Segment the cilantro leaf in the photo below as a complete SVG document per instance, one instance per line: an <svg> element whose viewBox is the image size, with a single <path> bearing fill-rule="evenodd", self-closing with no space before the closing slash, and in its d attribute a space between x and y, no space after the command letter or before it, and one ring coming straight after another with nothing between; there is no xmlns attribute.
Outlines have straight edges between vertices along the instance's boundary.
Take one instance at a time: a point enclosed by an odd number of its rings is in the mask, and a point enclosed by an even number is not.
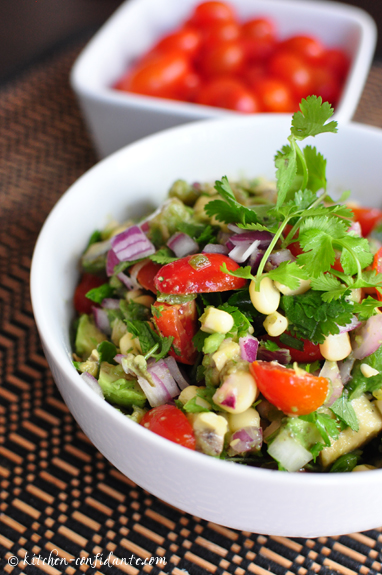
<svg viewBox="0 0 382 575"><path fill-rule="evenodd" d="M317 152L316 148L311 146L305 146L303 151L306 163L308 170L308 177L307 188L314 193L321 189L326 189L326 160L321 154Z"/></svg>
<svg viewBox="0 0 382 575"><path fill-rule="evenodd" d="M227 177L223 176L221 181L215 181L215 188L223 199L224 200L213 200L207 204L204 209L208 216L215 216L217 220L226 223L247 224L258 223L258 218L256 214L253 210L242 205L236 200Z"/></svg>
<svg viewBox="0 0 382 575"><path fill-rule="evenodd" d="M99 354L99 363L106 362L112 364L116 364L114 358L117 354L117 349L115 345L111 342L105 340L97 345L97 350Z"/></svg>
<svg viewBox="0 0 382 575"><path fill-rule="evenodd" d="M329 415L322 413L316 411L306 415L299 416L299 419L313 423L316 427L324 441L325 446L330 447L331 444L330 437L334 439L334 440L338 439L340 430L338 424L335 419L331 418Z"/></svg>
<svg viewBox="0 0 382 575"><path fill-rule="evenodd" d="M94 288L90 290L86 293L86 297L91 300L95 302L100 304L106 298L107 298L111 297L114 293L114 289L107 283L105 283L98 287Z"/></svg>
<svg viewBox="0 0 382 575"><path fill-rule="evenodd" d="M348 453L341 456L334 462L330 469L329 473L338 472L351 472L358 463L361 457L359 450L354 452Z"/></svg>
<svg viewBox="0 0 382 575"><path fill-rule="evenodd" d="M352 372L352 378L346 386L349 393L349 399L352 400L360 397L363 393L376 391L382 387L382 345L375 352L366 357L362 360L357 360L354 365ZM373 368L380 373L379 374L367 378L361 373L361 364L365 364Z"/></svg>
<svg viewBox="0 0 382 575"><path fill-rule="evenodd" d="M180 258L175 257L173 253L169 248L165 247L159 249L156 253L148 257L153 261L153 262L164 265L171 262L175 261Z"/></svg>
<svg viewBox="0 0 382 575"><path fill-rule="evenodd" d="M150 310L145 306L136 302L132 301L129 302L125 300L120 300L120 309L122 313L125 320L133 320L131 321L138 320L145 321L149 320L150 316Z"/></svg>
<svg viewBox="0 0 382 575"><path fill-rule="evenodd" d="M296 262L288 261L283 261L278 267L273 270L269 271L267 274L272 280L277 281L293 290L298 288L300 284L299 280L304 279L308 279L309 277L305 269L301 268Z"/></svg>
<svg viewBox="0 0 382 575"><path fill-rule="evenodd" d="M370 251L369 243L367 239L352 235L348 233L341 243L345 249L342 250L341 260L340 261L345 273L352 275L356 274L359 268L353 258L356 257L362 269L368 266L373 261L373 257ZM348 253L350 249L352 253Z"/></svg>
<svg viewBox="0 0 382 575"><path fill-rule="evenodd" d="M276 208L282 206L293 186L297 171L297 160L296 151L293 146L286 145L282 147L282 149L276 153L275 159L277 186L278 193L277 195Z"/></svg>
<svg viewBox="0 0 382 575"><path fill-rule="evenodd" d="M141 346L142 352L145 356L145 360L149 357L154 357L157 361L167 355L171 347L174 337L162 337L151 328L149 322L137 320L126 320L128 330L133 336L138 338Z"/></svg>
<svg viewBox="0 0 382 575"><path fill-rule="evenodd" d="M291 133L298 140L302 140L309 136L315 136L321 133L328 132L337 133L337 122L333 121L326 123L333 116L333 109L327 101L323 103L321 97L313 96L308 96L307 98L302 100L300 104L300 111L293 114Z"/></svg>
<svg viewBox="0 0 382 575"><path fill-rule="evenodd" d="M225 303L217 308L230 314L234 320L234 324L231 330L227 333L225 337L232 337L237 335L238 338L248 335L248 331L251 326L250 322L246 316L246 315L241 312L238 307Z"/></svg>
<svg viewBox="0 0 382 575"><path fill-rule="evenodd" d="M354 313L358 314L358 319L361 321L365 321L371 317L376 314L376 309L381 306L381 301L377 300L370 296L366 297L368 298L363 299L361 303L354 303Z"/></svg>
<svg viewBox="0 0 382 575"><path fill-rule="evenodd" d="M344 423L354 431L359 431L359 425L357 417L353 407L347 396L347 392L344 392L341 397L334 402L330 408L331 411Z"/></svg>

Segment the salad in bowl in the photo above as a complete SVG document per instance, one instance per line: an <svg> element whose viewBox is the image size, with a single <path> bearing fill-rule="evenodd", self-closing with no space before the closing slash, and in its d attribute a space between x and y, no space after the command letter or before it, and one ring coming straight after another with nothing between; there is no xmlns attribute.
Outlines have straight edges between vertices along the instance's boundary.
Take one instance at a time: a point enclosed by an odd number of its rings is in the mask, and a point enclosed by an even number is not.
<svg viewBox="0 0 382 575"><path fill-rule="evenodd" d="M295 472L336 472L370 470L382 467L382 313L382 252L378 224L382 217L381 211L347 204L347 193L336 203L327 193L326 160L312 145L299 145L306 137L338 131L331 106L313 95L300 103L300 111L293 116L288 142L275 155L276 183L262 178L231 180L224 176L214 183L177 181L169 189L168 197L158 209L141 220L118 223L113 220L101 231L95 230L81 259L81 278L73 297L77 316L73 326L74 364L86 384L131 420L169 440L212 457L263 468Z"/></svg>

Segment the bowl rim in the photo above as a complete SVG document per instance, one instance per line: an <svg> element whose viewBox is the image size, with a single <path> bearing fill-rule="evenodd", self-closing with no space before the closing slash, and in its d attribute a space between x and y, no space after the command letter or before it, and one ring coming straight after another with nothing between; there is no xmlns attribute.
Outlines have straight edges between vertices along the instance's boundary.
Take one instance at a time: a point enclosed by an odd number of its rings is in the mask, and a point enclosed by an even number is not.
<svg viewBox="0 0 382 575"><path fill-rule="evenodd" d="M141 5L149 4L150 0L126 0L105 23L84 48L76 60L71 70L70 77L70 84L77 96L119 108L132 108L145 111L154 111L160 113L176 113L187 118L204 118L228 116L240 116L241 112L192 103L121 92L105 85L100 86L89 84L87 77L89 68L93 67L93 52L100 45L107 42L115 26L118 26L120 19L127 19L130 12L136 10ZM280 7L298 11L302 10L313 15L324 10L329 15L335 15L344 16L355 25L359 27L360 35L359 48L352 62L335 115L342 121L347 121L352 118L359 100L371 66L377 39L377 26L371 15L362 8L334 1L318 0L307 3L303 0L258 0L266 13L266 6Z"/></svg>
<svg viewBox="0 0 382 575"><path fill-rule="evenodd" d="M55 222L60 218L62 207L72 204L78 189L82 187L82 183L108 166L118 162L120 157L133 155L143 147L163 145L165 141L183 133L192 138L193 131L197 133L201 125L205 128L214 124L248 124L248 120L254 124L265 121L275 123L290 121L290 114L267 114L266 118L257 116L250 118L211 119L178 126L149 136L124 147L97 163L72 184L56 203L42 226L34 249L31 266L30 292L35 321L43 344L55 358L76 392L85 397L90 405L105 411L108 417L115 417L119 423L125 427L126 433L136 437L141 441L152 443L165 454L173 454L180 460L187 457L206 472L217 469L236 478L245 477L263 479L278 487L291 484L301 486L324 485L328 487L346 485L379 485L382 469L373 470L373 473L344 473L282 473L271 470L241 465L231 465L227 462L189 450L155 434L132 421L102 399L93 391L89 389L73 366L71 357L60 340L45 311L44 298L44 291L41 287L40 277L45 267L45 258L49 243L49 237L54 236ZM342 130L359 133L367 133L380 136L382 145L382 129L350 121L342 126Z"/></svg>

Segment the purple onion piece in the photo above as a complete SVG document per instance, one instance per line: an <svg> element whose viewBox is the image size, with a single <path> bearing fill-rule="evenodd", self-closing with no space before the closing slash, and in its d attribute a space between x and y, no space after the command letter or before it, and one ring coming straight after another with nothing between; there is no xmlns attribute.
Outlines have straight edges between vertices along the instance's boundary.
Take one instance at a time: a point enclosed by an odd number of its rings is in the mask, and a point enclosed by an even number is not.
<svg viewBox="0 0 382 575"><path fill-rule="evenodd" d="M229 446L229 455L231 456L243 453L247 453L260 450L262 446L263 436L262 429L257 427L252 426L248 426L237 431L233 433L230 439Z"/></svg>
<svg viewBox="0 0 382 575"><path fill-rule="evenodd" d="M231 223L227 225L228 229L234 233L235 234L241 234L247 231L241 228L240 228L234 224Z"/></svg>
<svg viewBox="0 0 382 575"><path fill-rule="evenodd" d="M199 247L197 243L190 236L186 234L181 232L177 232L171 236L167 242L167 246L175 253L176 257L181 258L185 256L197 253L199 251Z"/></svg>
<svg viewBox="0 0 382 575"><path fill-rule="evenodd" d="M139 226L135 225L128 228L119 234L118 234L111 239L111 244L114 251L120 261L131 261L147 257L154 254L156 250L153 244L148 239Z"/></svg>
<svg viewBox="0 0 382 575"><path fill-rule="evenodd" d="M116 354L118 355L114 356L114 362L115 360L118 364L122 364L122 360L127 357L125 356L127 355L121 354Z"/></svg>
<svg viewBox="0 0 382 575"><path fill-rule="evenodd" d="M119 309L120 305L120 301L119 299L111 298L105 298L102 302L101 304L102 308L116 310L114 309Z"/></svg>
<svg viewBox="0 0 382 575"><path fill-rule="evenodd" d="M202 253L216 253L220 254L227 255L229 251L229 247L219 244L208 244L203 248Z"/></svg>
<svg viewBox="0 0 382 575"><path fill-rule="evenodd" d="M80 377L81 377L92 390L96 392L98 396L99 396L103 399L105 399L103 392L96 378L89 373L87 372L83 372Z"/></svg>
<svg viewBox="0 0 382 575"><path fill-rule="evenodd" d="M157 362L156 363L154 359L150 359L147 364L147 370L150 374L155 384L159 387L164 387L167 391L170 398L176 397L179 393L179 389L174 379L171 374L166 362L162 359Z"/></svg>
<svg viewBox="0 0 382 575"><path fill-rule="evenodd" d="M261 346L259 346L257 354L257 359L259 360L271 362L272 361L276 361L281 364L285 365L291 362L291 355L289 350L282 348L278 350L274 351L268 350Z"/></svg>
<svg viewBox="0 0 382 575"><path fill-rule="evenodd" d="M352 332L352 345L354 358L361 360L375 352L380 346L382 342L382 315L378 314L369 318L366 322Z"/></svg>
<svg viewBox="0 0 382 575"><path fill-rule="evenodd" d="M257 249L251 256L248 263L251 267L251 272L252 274L256 274L258 270L259 266L264 255L265 251Z"/></svg>
<svg viewBox="0 0 382 575"><path fill-rule="evenodd" d="M362 322L358 320L358 318L354 315L349 323L344 326L337 326L339 329L341 334L342 333L348 332L352 331L357 328L360 327Z"/></svg>
<svg viewBox="0 0 382 575"><path fill-rule="evenodd" d="M259 345L259 341L253 336L249 335L244 337L239 338L239 342L241 353L241 360L247 361L251 363L255 361L257 356L257 353Z"/></svg>
<svg viewBox="0 0 382 575"><path fill-rule="evenodd" d="M174 357L168 356L164 360L172 376L180 389L182 390L190 385L182 373Z"/></svg>
<svg viewBox="0 0 382 575"><path fill-rule="evenodd" d="M267 263L271 265L273 268L277 268L282 262L289 261L295 261L296 259L290 251L289 249L282 249L284 250L280 250L272 252L269 257L267 261Z"/></svg>
<svg viewBox="0 0 382 575"><path fill-rule="evenodd" d="M362 229L360 223L356 221L353 221L347 231L347 233L352 232L356 234L357 236L362 237Z"/></svg>
<svg viewBox="0 0 382 575"><path fill-rule="evenodd" d="M230 237L230 241L236 246L241 244L244 242L252 243L258 240L260 249L267 249L273 238L275 236L269 232L265 231L244 231L244 233L235 234Z"/></svg>
<svg viewBox="0 0 382 575"><path fill-rule="evenodd" d="M341 396L343 389L343 383L341 377L339 368L337 362L331 361L326 360L318 376L326 378L330 381L331 386L331 390L329 394L324 403L324 405L329 407Z"/></svg>
<svg viewBox="0 0 382 575"><path fill-rule="evenodd" d="M120 261L119 259L113 250L114 249L110 249L107 254L106 263L106 273L108 277L112 276L114 273L114 269L117 264L121 262Z"/></svg>
<svg viewBox="0 0 382 575"><path fill-rule="evenodd" d="M355 358L351 355L343 361L339 362L338 363L341 379L343 383L343 385L346 385L351 379L352 378L351 373L355 362Z"/></svg>
<svg viewBox="0 0 382 575"><path fill-rule="evenodd" d="M231 259L238 263L244 263L258 248L261 242L257 240L252 242L244 242L240 245L236 245L228 254Z"/></svg>
<svg viewBox="0 0 382 575"><path fill-rule="evenodd" d="M104 309L96 307L92 307L93 314L95 322L97 328L107 335L111 335L111 328L109 319L107 313Z"/></svg>
<svg viewBox="0 0 382 575"><path fill-rule="evenodd" d="M130 277L125 274L122 272L120 272L116 277L121 281L128 290L132 290L134 287L134 285Z"/></svg>

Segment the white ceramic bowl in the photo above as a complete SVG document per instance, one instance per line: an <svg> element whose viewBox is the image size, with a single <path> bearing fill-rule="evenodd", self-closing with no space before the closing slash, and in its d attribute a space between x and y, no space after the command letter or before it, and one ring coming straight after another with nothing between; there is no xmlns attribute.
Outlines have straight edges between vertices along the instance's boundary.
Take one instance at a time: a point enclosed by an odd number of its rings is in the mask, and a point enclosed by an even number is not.
<svg viewBox="0 0 382 575"><path fill-rule="evenodd" d="M31 287L34 314L47 358L60 391L76 420L98 449L120 470L145 489L174 506L205 519L234 528L260 533L289 536L312 536L340 534L382 526L382 470L361 473L331 474L288 473L248 467L223 461L186 449L158 436L128 419L88 388L71 363L69 328L73 314L72 297L78 277L78 261L92 232L103 227L110 216L122 220L138 211L148 203L159 204L175 179L182 178L191 181L212 181L225 175L233 179L243 175L274 177L273 157L276 150L286 143L290 124L290 116L269 115L200 122L175 128L133 144L105 159L78 180L58 202L43 227L36 246L32 264ZM351 188L364 205L379 206L382 200L382 130L352 124L340 126L338 135L324 134L313 141L327 158L330 189L338 192Z"/></svg>
<svg viewBox="0 0 382 575"><path fill-rule="evenodd" d="M150 47L162 35L176 28L190 13L192 9L200 0L129 0L123 4L94 37L77 60L71 73L71 84L78 97L85 119L99 156L104 157L125 145L145 136L183 123L206 118L237 115L236 112L209 107L125 93L114 90L110 87L123 75L132 61ZM281 39L296 33L306 33L318 36L326 45L342 47L351 58L351 68L335 115L342 120L350 120L354 113L365 83L374 52L376 40L376 25L366 12L357 8L334 2L297 0L229 0L242 20L257 15L267 15L276 22Z"/></svg>

